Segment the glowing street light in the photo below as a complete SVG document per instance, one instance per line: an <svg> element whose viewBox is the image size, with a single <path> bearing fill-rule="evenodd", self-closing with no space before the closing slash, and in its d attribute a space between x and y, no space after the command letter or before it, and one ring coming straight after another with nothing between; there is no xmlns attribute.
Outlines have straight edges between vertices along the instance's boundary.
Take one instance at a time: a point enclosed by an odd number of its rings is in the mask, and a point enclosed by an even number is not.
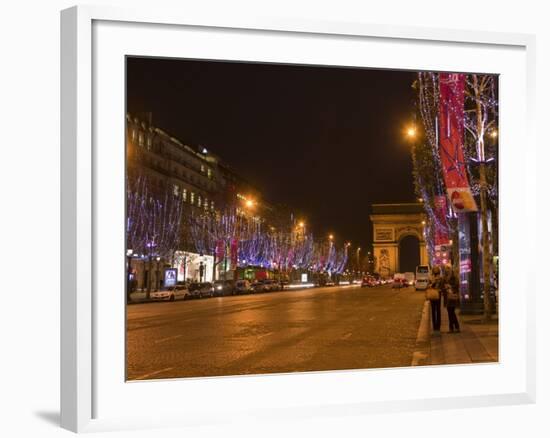
<svg viewBox="0 0 550 438"><path fill-rule="evenodd" d="M331 240L331 242L334 238L333 234L329 234L329 240Z"/></svg>
<svg viewBox="0 0 550 438"><path fill-rule="evenodd" d="M412 125L410 125L410 126L406 128L405 135L406 133L407 138L412 139L416 138L417 134L417 131L416 126Z"/></svg>
<svg viewBox="0 0 550 438"><path fill-rule="evenodd" d="M254 207L255 203L253 200L249 199L245 200L245 206L250 209Z"/></svg>

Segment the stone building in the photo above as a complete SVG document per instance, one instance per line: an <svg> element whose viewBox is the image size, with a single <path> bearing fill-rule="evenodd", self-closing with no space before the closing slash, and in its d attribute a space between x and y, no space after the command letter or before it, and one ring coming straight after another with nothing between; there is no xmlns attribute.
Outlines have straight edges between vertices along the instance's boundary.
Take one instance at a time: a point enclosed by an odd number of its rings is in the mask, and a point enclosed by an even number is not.
<svg viewBox="0 0 550 438"><path fill-rule="evenodd" d="M373 204L370 217L373 227L373 233L374 271L385 278L391 277L398 272L414 272L416 265L428 265L428 256L424 234L424 227L426 216L421 203L397 203L395 204Z"/></svg>
<svg viewBox="0 0 550 438"><path fill-rule="evenodd" d="M127 174L129 181L135 181L139 178L146 179L148 188L162 199L167 193L178 196L182 200L184 219L203 212L216 212L228 206L235 207L240 214L246 214L258 220L272 208L268 203L262 200L260 192L237 173L234 169L205 147L188 145L159 128L154 126L151 112L143 115L126 114L126 140ZM214 263L212 254L197 254L189 227L184 225L181 229L181 239L171 260L150 260L150 256L133 253L131 260L132 277L138 289L145 288L150 282L154 290L162 284L165 267L178 267L178 280L211 281L214 277ZM246 202L253 200L253 208L246 208Z"/></svg>

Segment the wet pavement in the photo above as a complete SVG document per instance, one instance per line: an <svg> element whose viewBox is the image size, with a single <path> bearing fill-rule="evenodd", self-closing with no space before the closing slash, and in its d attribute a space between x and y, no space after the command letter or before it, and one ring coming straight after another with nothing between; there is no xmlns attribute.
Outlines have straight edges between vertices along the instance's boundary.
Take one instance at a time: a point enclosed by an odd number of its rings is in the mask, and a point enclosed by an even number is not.
<svg viewBox="0 0 550 438"><path fill-rule="evenodd" d="M410 366L424 301L424 293L408 288L399 290L384 286L373 288L361 288L357 286L341 286L197 300L127 305L127 376L128 380L276 373L302 371L318 371Z"/></svg>

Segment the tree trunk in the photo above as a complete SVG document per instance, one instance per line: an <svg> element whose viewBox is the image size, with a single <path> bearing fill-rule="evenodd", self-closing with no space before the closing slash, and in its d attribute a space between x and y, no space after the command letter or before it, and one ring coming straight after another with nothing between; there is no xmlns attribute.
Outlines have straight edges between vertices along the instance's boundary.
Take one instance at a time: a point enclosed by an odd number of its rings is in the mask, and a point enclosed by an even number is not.
<svg viewBox="0 0 550 438"><path fill-rule="evenodd" d="M480 201L481 207L482 229L483 266L483 282L484 304L484 319L487 323L491 318L492 310L490 292L490 281L491 259L489 240L488 218L487 201L487 190L485 172L485 163L480 163Z"/></svg>
<svg viewBox="0 0 550 438"><path fill-rule="evenodd" d="M481 103L481 93L480 86L477 75L474 74L472 77L474 85L474 89L476 101L476 105L478 145L478 156L480 164L479 171L480 197L481 211L482 233L483 265L483 283L484 305L484 319L487 323L491 318L490 276L491 262L491 258L489 242L487 199L487 187L485 161L484 139L483 137L484 131L482 110Z"/></svg>
<svg viewBox="0 0 550 438"><path fill-rule="evenodd" d="M149 300L150 298L151 289L152 277L152 258L151 254L149 254L148 267L147 286L146 299Z"/></svg>

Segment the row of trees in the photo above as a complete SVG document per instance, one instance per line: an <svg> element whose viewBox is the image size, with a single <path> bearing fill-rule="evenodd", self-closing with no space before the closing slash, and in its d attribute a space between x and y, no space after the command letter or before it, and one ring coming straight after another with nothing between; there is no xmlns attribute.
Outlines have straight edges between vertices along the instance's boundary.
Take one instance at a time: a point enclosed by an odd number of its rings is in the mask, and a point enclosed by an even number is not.
<svg viewBox="0 0 550 438"><path fill-rule="evenodd" d="M188 250L201 254L214 256L215 266L224 263L224 268L231 264L231 270L239 267L254 266L272 269L282 272L289 272L294 269L307 270L313 272L342 273L346 265L348 257L348 246L339 247L330 239L316 240L311 233L307 234L290 218L276 229L264 220L248 214L231 205L221 211L212 211L193 209L186 210L186 205L179 195L166 191L161 195L156 191L151 190L144 176L127 179L127 214L126 225L127 247L133 250L133 254L150 259L157 257L172 260L177 250Z"/></svg>
<svg viewBox="0 0 550 438"><path fill-rule="evenodd" d="M225 262L229 258L240 267L253 266L275 269L286 273L294 269L308 270L314 272L341 273L344 269L348 256L347 245L339 248L329 239L316 241L312 233L306 234L301 227L289 219L285 227L276 229L263 220L250 216L233 208L229 208L221 212L207 212L197 215L191 215L188 222L196 252L213 255L218 263Z"/></svg>

